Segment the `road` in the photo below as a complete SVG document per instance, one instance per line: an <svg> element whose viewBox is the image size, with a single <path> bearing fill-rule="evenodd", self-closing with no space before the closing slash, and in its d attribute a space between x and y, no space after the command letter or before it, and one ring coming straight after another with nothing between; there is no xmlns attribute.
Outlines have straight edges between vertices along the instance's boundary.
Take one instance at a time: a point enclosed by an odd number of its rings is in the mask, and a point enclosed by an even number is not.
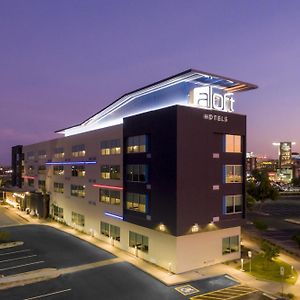
<svg viewBox="0 0 300 300"><path fill-rule="evenodd" d="M28 222L20 216L16 214L11 210L6 207L8 206L0 205L0 227L4 227L14 225L27 224Z"/></svg>

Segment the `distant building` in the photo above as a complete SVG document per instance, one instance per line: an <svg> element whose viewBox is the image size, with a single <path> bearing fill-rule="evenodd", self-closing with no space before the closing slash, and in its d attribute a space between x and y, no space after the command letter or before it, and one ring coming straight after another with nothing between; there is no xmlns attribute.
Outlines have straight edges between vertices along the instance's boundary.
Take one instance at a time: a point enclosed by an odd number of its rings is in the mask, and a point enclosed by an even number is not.
<svg viewBox="0 0 300 300"><path fill-rule="evenodd" d="M50 213L56 219L173 272L179 273L240 257L240 226L245 221L245 168L246 116L233 113L234 92L252 89L257 86L235 80L194 70L189 70L125 95L80 124L59 131L64 137L23 147L24 159L23 188L44 191L50 195Z"/></svg>
<svg viewBox="0 0 300 300"><path fill-rule="evenodd" d="M252 153L254 152L247 152L246 155L246 168L247 174L251 174L253 170L257 169L257 157Z"/></svg>

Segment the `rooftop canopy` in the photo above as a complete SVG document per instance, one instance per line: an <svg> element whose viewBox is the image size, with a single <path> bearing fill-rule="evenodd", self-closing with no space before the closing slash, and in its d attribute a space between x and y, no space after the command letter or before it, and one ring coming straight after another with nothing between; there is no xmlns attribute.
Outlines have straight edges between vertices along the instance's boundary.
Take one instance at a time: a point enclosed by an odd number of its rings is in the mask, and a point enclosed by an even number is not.
<svg viewBox="0 0 300 300"><path fill-rule="evenodd" d="M201 87L208 86L226 93L233 93L257 88L256 85L233 79L193 69L190 69L183 72L126 94L122 96L108 106L81 123L55 132L68 136L90 131L122 123L124 118L130 116L165 107L175 105L188 105L190 92L197 87Z"/></svg>

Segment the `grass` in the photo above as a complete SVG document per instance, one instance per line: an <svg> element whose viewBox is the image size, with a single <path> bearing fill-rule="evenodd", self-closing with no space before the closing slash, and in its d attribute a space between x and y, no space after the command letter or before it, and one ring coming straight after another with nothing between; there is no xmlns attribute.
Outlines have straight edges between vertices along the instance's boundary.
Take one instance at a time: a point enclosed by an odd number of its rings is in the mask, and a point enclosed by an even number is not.
<svg viewBox="0 0 300 300"><path fill-rule="evenodd" d="M270 261L266 261L263 256L263 254L258 254L252 258L251 274L258 279L265 280L275 281L280 282L284 282L293 285L297 280L298 274L294 269L292 272L292 267L288 264L282 261L277 258ZM249 273L249 262L244 263L244 270ZM280 269L281 265L285 270L283 278L280 274Z"/></svg>

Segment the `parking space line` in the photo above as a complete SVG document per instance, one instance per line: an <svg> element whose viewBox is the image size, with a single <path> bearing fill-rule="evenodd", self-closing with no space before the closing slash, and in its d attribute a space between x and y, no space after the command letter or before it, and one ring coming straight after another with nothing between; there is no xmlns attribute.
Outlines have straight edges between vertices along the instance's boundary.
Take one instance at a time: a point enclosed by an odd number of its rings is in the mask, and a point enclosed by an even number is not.
<svg viewBox="0 0 300 300"><path fill-rule="evenodd" d="M46 297L53 295L62 293L71 291L71 289L67 289L63 290L50 293L44 294L43 294L36 296L28 298L23 299L25 300L29 300L38 299Z"/></svg>
<svg viewBox="0 0 300 300"><path fill-rule="evenodd" d="M0 263L12 261L24 259L38 256L35 254L33 255L25 256L21 257L8 259L2 260L0 260Z"/></svg>
<svg viewBox="0 0 300 300"><path fill-rule="evenodd" d="M241 285L236 285L238 286L234 286L206 293L207 294L202 294L189 298L192 300L226 300L238 298L255 292L258 291L255 289L247 286Z"/></svg>
<svg viewBox="0 0 300 300"><path fill-rule="evenodd" d="M32 250L30 249L22 249L24 250L12 251L13 252L0 253L0 256L8 255L22 252L27 252Z"/></svg>
<svg viewBox="0 0 300 300"><path fill-rule="evenodd" d="M5 268L0 269L0 271L10 270L13 269L20 268L26 266L37 264L44 263L44 261L38 261L36 262L29 263L27 264L19 265L11 267Z"/></svg>

